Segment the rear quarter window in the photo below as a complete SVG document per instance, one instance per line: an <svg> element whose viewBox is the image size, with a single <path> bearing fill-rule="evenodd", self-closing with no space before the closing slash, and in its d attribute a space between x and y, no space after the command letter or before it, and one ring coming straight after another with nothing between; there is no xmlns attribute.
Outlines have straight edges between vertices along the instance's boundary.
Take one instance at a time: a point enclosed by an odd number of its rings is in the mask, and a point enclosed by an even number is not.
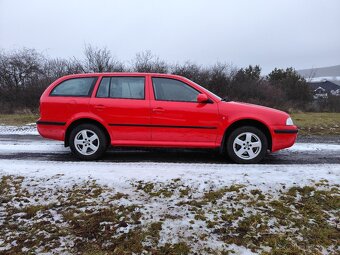
<svg viewBox="0 0 340 255"><path fill-rule="evenodd" d="M72 96L85 97L89 97L91 94L95 83L97 79L96 77L89 77L85 78L75 78L67 80L62 82L58 85L51 91L50 96Z"/></svg>

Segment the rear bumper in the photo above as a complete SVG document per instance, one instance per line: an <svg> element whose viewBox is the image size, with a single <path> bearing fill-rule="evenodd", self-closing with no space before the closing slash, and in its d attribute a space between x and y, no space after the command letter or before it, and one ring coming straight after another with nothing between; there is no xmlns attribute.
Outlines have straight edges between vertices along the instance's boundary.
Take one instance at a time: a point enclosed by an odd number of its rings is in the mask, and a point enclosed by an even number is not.
<svg viewBox="0 0 340 255"><path fill-rule="evenodd" d="M272 130L272 152L282 149L292 147L295 142L297 138L298 128L295 126L277 126L279 127L274 127Z"/></svg>
<svg viewBox="0 0 340 255"><path fill-rule="evenodd" d="M64 122L48 121L40 120L40 119L36 122L37 126L37 129L40 135L43 137L56 140L64 141L65 131L66 123Z"/></svg>
<svg viewBox="0 0 340 255"><path fill-rule="evenodd" d="M35 123L38 125L45 125L60 126L65 126L66 123L64 122L46 121L39 120Z"/></svg>

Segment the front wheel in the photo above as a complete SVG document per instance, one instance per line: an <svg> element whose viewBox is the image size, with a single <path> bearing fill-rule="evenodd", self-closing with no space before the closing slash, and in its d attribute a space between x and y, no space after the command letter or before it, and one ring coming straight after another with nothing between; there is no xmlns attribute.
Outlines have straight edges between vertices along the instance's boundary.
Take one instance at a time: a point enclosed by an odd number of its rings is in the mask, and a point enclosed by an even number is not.
<svg viewBox="0 0 340 255"><path fill-rule="evenodd" d="M245 126L236 129L231 133L227 140L227 152L229 156L234 162L244 164L254 164L259 162L265 157L268 147L268 142L266 137L262 131L257 128L250 126Z"/></svg>
<svg viewBox="0 0 340 255"><path fill-rule="evenodd" d="M97 159L102 156L106 149L107 145L107 140L105 135L103 131L98 126L91 124L81 124L73 129L70 134L69 141L70 147L73 154L80 159L85 160L93 160Z"/></svg>

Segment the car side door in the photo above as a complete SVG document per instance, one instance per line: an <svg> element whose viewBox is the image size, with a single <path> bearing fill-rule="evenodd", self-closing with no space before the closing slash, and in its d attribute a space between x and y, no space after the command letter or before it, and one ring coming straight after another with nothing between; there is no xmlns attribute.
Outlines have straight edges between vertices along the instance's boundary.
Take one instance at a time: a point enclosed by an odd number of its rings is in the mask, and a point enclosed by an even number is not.
<svg viewBox="0 0 340 255"><path fill-rule="evenodd" d="M151 80L153 91L151 99L151 108L152 142L164 142L168 145L191 146L215 146L216 142L217 130L219 125L218 108L216 103L211 100L205 103L197 103L197 96L203 92L184 82L176 79L161 77L152 77Z"/></svg>
<svg viewBox="0 0 340 255"><path fill-rule="evenodd" d="M148 95L145 76L109 76L105 77L102 77L95 96L91 100L91 111L106 121L110 129L109 131L112 139L111 143L117 145L137 145L141 142L151 140L150 121L151 123L150 108L150 103Z"/></svg>

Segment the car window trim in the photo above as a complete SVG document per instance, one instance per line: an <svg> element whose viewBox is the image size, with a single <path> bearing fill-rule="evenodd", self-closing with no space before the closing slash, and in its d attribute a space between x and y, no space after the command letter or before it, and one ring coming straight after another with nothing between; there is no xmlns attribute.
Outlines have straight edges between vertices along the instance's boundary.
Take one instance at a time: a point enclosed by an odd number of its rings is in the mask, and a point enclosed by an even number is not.
<svg viewBox="0 0 340 255"><path fill-rule="evenodd" d="M155 78L166 79L173 80L181 82L190 87L198 92L200 93L198 94L203 94L202 92L193 87L187 83L181 80L174 78L163 77L157 76L152 76L151 78L153 93L155 102L156 101L173 102L177 102L194 103L199 103L196 101L188 101L172 100L164 100L156 99L156 97L154 85L153 79ZM208 98L210 99L209 96Z"/></svg>
<svg viewBox="0 0 340 255"><path fill-rule="evenodd" d="M91 97L93 91L96 83L98 80L98 76L88 76L84 77L77 77L66 79L62 81L52 88L52 89L49 94L49 96L54 97L79 97L84 98ZM60 85L64 82L75 79L86 79L88 78L94 78L93 82L92 82L91 86L87 95L52 95L52 92Z"/></svg>
<svg viewBox="0 0 340 255"><path fill-rule="evenodd" d="M139 100L146 100L146 77L144 76L102 76L100 81L98 85L97 92L96 90L95 98L108 99L122 99ZM117 98L111 97L110 96L111 79L115 77L122 78L143 78L144 80L144 97L142 98L125 98L121 97ZM109 86L109 90L108 97L99 97L97 96L101 83L104 78L110 78Z"/></svg>

